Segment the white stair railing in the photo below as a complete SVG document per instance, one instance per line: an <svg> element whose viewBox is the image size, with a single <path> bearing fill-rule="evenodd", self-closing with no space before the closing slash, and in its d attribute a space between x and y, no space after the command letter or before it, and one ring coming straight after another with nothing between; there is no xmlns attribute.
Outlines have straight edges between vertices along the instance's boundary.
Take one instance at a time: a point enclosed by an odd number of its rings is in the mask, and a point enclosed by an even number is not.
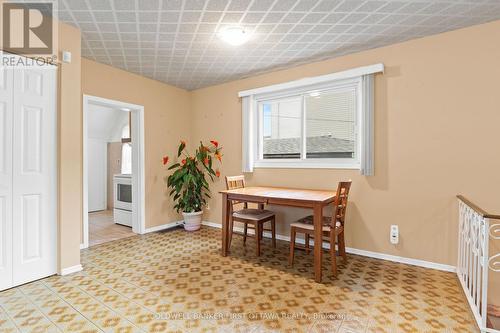
<svg viewBox="0 0 500 333"><path fill-rule="evenodd" d="M457 270L457 274L477 323L481 332L496 333L500 333L500 331L487 327L488 317L487 309L488 305L488 280L489 270L496 272L500 272L500 253L490 256L489 251L489 245L490 239L500 239L500 224L490 224L491 221L500 219L500 216L489 214L460 195L458 195L459 213L458 257Z"/></svg>

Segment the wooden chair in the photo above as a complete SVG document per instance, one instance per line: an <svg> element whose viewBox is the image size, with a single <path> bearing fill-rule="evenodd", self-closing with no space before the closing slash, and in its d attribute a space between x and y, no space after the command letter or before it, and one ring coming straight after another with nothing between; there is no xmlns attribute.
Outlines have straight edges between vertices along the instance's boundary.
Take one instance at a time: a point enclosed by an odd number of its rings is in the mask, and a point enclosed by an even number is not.
<svg viewBox="0 0 500 333"><path fill-rule="evenodd" d="M339 182L335 199L333 203L333 216L331 217L323 216L323 233L325 240L330 241L330 252L332 263L332 272L335 277L337 274L336 255L335 246L338 242L339 253L343 258L345 263L347 259L345 248L345 240L344 236L345 224L345 216L349 193L352 181L347 181L345 182ZM310 238L314 236L314 231L313 216L311 215L291 224L291 238L289 263L292 267L294 256L294 249L297 247L295 243L296 235L298 233L303 233L305 236L305 248L307 255L310 251L309 242ZM323 240L317 240L315 246L321 246Z"/></svg>
<svg viewBox="0 0 500 333"><path fill-rule="evenodd" d="M276 245L275 213L264 209L263 204L259 204L259 209L248 208L248 202L239 202L233 201L231 205L231 214L229 227L230 227L229 247L231 246L232 234L242 235L244 244L246 244L247 237L256 237L256 252L257 256L260 256L261 242L263 235L263 231L271 231L272 237L272 244L275 249ZM228 190L236 189L245 187L245 181L244 176L234 176L230 177L226 177L226 186ZM235 220L236 222L244 223L244 230L243 234L235 232L233 228ZM243 205L243 209L234 211L234 206L241 204ZM264 223L270 222L272 228L268 229L264 229ZM254 235L248 234L248 229L254 229L255 233Z"/></svg>

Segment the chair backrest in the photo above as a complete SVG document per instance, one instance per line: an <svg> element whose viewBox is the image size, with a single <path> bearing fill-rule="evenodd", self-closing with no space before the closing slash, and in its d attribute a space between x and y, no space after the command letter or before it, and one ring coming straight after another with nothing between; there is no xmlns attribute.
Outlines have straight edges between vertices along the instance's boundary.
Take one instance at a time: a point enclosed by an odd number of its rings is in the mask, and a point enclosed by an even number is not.
<svg viewBox="0 0 500 333"><path fill-rule="evenodd" d="M243 188L245 187L245 179L243 175L238 175L240 176L227 176L226 179L226 188L229 190Z"/></svg>
<svg viewBox="0 0 500 333"><path fill-rule="evenodd" d="M244 188L245 186L245 179L243 175L238 175L240 176L226 176L226 186L227 190L231 190L235 189ZM232 205L234 210L234 205L241 204L243 204L245 209L248 208L248 204L245 202L236 201L232 201Z"/></svg>
<svg viewBox="0 0 500 333"><path fill-rule="evenodd" d="M350 189L352 181L350 180L348 181L339 182L337 190L335 199L333 204L333 208L332 223L330 227L335 228L337 222L341 222L341 226L344 226L345 220L346 211Z"/></svg>

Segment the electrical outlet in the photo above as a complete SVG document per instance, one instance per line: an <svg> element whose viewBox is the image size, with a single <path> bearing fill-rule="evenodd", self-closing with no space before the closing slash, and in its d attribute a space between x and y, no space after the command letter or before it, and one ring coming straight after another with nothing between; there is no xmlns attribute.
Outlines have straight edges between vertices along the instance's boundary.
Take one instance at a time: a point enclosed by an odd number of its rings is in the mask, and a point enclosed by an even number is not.
<svg viewBox="0 0 500 333"><path fill-rule="evenodd" d="M399 242L399 230L398 225L391 225L390 232L390 240L391 244L398 244Z"/></svg>

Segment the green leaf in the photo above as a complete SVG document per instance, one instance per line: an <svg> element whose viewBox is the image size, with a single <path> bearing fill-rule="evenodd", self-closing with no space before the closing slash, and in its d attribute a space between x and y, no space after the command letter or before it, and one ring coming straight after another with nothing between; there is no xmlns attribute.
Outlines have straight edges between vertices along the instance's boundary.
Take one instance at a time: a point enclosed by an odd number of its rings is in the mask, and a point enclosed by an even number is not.
<svg viewBox="0 0 500 333"><path fill-rule="evenodd" d="M168 170L171 170L179 167L180 165L181 164L177 163L173 165L168 168Z"/></svg>
<svg viewBox="0 0 500 333"><path fill-rule="evenodd" d="M178 151L178 156L176 157L180 157L180 156L186 145L182 142L181 143L179 146Z"/></svg>

